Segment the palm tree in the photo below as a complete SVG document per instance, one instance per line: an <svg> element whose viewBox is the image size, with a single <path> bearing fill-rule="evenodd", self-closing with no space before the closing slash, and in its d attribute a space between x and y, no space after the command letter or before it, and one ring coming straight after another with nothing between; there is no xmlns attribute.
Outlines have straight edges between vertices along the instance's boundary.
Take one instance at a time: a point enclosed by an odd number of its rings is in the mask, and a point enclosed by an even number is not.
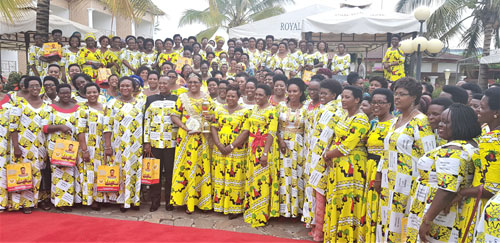
<svg viewBox="0 0 500 243"><path fill-rule="evenodd" d="M0 18L3 18L12 23L14 23L15 20L25 16L26 12L24 10L35 7L32 0L8 0L6 1L0 1Z"/></svg>
<svg viewBox="0 0 500 243"><path fill-rule="evenodd" d="M155 15L164 15L165 13L158 8L151 0L103 0L103 3L108 6L112 14L111 31L113 27L114 16L120 16L128 20L132 19L136 22L140 22L142 18L146 13L148 11Z"/></svg>
<svg viewBox="0 0 500 243"><path fill-rule="evenodd" d="M500 0L439 0L435 1L429 0L399 0L396 7L396 11L401 12L409 12L421 5L440 4L440 5L427 21L427 35L430 37L439 38L447 43L453 37L458 35L462 36L460 44L465 44L467 48L464 54L467 57L478 55L481 37L483 36L482 47L483 51L482 56L489 56L493 37L495 37L495 46L500 48L500 39L499 35L500 25ZM488 71L488 65L480 65L480 71L479 84L482 88L486 88L488 84L486 75ZM472 24L466 27L465 22L472 20Z"/></svg>
<svg viewBox="0 0 500 243"><path fill-rule="evenodd" d="M184 12L179 22L179 27L195 23L199 23L204 25L208 28L197 35L198 38L207 37L211 37L216 32L219 27L223 27L227 29L263 19L278 15L285 12L283 5L289 3L294 3L294 0L207 0L209 4L209 7L201 11L192 9L189 9Z"/></svg>

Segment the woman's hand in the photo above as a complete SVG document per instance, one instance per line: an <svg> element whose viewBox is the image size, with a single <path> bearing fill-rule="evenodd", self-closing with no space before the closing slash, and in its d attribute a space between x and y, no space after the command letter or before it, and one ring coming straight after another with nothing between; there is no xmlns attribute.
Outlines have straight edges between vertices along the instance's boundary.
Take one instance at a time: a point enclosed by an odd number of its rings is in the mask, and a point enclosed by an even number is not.
<svg viewBox="0 0 500 243"><path fill-rule="evenodd" d="M82 150L82 158L84 162L90 162L90 154L88 150L84 150L83 152Z"/></svg>
<svg viewBox="0 0 500 243"><path fill-rule="evenodd" d="M381 172L377 172L376 177L374 181L374 185L373 183L374 189L375 191L380 194L381 192L381 180L382 176Z"/></svg>
<svg viewBox="0 0 500 243"><path fill-rule="evenodd" d="M262 167L266 167L268 163L268 157L267 155L263 155L261 156L259 161Z"/></svg>
<svg viewBox="0 0 500 243"><path fill-rule="evenodd" d="M280 138L279 144L279 148L282 154L286 154L288 148L287 147L286 143L282 140Z"/></svg>
<svg viewBox="0 0 500 243"><path fill-rule="evenodd" d="M420 225L419 232L420 240L423 242L429 242L427 239L427 237L429 234L431 227L431 223L432 221L427 220L425 216L424 217L422 224Z"/></svg>
<svg viewBox="0 0 500 243"><path fill-rule="evenodd" d="M113 155L113 151L111 147L106 147L104 151L105 152L105 156L107 156L112 157Z"/></svg>
<svg viewBox="0 0 500 243"><path fill-rule="evenodd" d="M70 134L72 132L71 128L67 127L69 126L63 125L58 125L58 130L62 133L66 133Z"/></svg>
<svg viewBox="0 0 500 243"><path fill-rule="evenodd" d="M149 155L153 152L152 151L150 143L144 143L143 147L144 153L147 157Z"/></svg>
<svg viewBox="0 0 500 243"><path fill-rule="evenodd" d="M22 151L19 146L13 146L14 148L14 155L16 158L20 158L22 155Z"/></svg>
<svg viewBox="0 0 500 243"><path fill-rule="evenodd" d="M327 166L328 167L333 167L332 159L334 155L334 151L332 150L327 151L323 156L323 160L324 159Z"/></svg>

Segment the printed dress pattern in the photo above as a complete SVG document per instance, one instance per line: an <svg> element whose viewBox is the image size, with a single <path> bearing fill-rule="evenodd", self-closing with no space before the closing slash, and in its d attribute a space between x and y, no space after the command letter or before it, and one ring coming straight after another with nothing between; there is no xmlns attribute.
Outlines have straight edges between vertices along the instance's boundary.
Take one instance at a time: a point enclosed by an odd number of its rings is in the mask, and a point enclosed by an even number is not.
<svg viewBox="0 0 500 243"><path fill-rule="evenodd" d="M129 208L132 206L140 206L140 200L141 178L142 168L143 150L142 146L143 140L143 117L144 103L136 100L130 103L126 103L118 99L113 99L107 105L104 125L105 123L104 133L108 132L112 132L111 146L114 148L114 155L112 161L108 161L109 164L120 166L120 186L119 195L116 202L120 204L124 204L124 208Z"/></svg>
<svg viewBox="0 0 500 243"><path fill-rule="evenodd" d="M493 130L481 136L479 140L479 156L474 156L474 176L472 184L472 187L476 187L482 184L486 190L493 194L495 194L500 191L500 160L498 154L500 150L500 130ZM479 222L486 203L488 199L482 199L479 203L469 231L466 236L462 237L467 237L466 242L472 242L474 231L479 232L485 232L485 229L480 226L476 226L476 222ZM462 216L466 219L461 228L464 232L466 225L471 217L476 200L475 198L471 197L466 199L462 211Z"/></svg>
<svg viewBox="0 0 500 243"><path fill-rule="evenodd" d="M173 171L172 186L170 204L177 206L187 205L187 209L191 212L195 211L195 206L202 210L212 210L213 206L212 201L212 183L210 161L210 151L207 139L204 134L188 134L186 130L179 128L176 144L175 161ZM211 104L209 109L213 109L213 105L208 95L198 99L190 98L187 93L183 93L179 97L176 102L172 115L178 116L184 124L190 117L201 116L202 101L208 100ZM187 112L190 108L194 112Z"/></svg>
<svg viewBox="0 0 500 243"><path fill-rule="evenodd" d="M419 231L423 218L433 201L437 191L439 189L455 193L464 188L468 188L472 185L473 167L472 158L479 150L465 141L454 140L427 153L418 161L417 166L420 176L416 184L416 188L410 199L411 201L411 209L408 218L408 226L407 233L406 242L413 242L420 241ZM461 242L461 226L465 220L460 214L461 205L453 205L448 214L442 212L433 220L429 234L426 238L434 242Z"/></svg>
<svg viewBox="0 0 500 243"><path fill-rule="evenodd" d="M259 227L267 225L268 220L272 217L279 217L279 180L278 171L279 165L278 156L278 146L276 142L276 136L278 125L278 115L277 108L273 106L268 106L267 108L261 109L256 105L252 111L250 118L246 120L243 129L250 132L246 175L245 198L246 196L244 218L245 222L250 224L254 227ZM268 162L266 167L262 167L260 163L260 159L263 155L265 142L268 136L272 136L274 141L268 154Z"/></svg>
<svg viewBox="0 0 500 243"><path fill-rule="evenodd" d="M18 102L12 111L9 118L10 122L10 133L18 131L18 136L19 146L22 151L22 156L18 159L11 152L11 163L31 163L33 183L33 189L19 192L14 192L10 193L9 200L10 208L14 210L18 210L22 208L36 207L38 203L41 178L41 170L45 168L45 159L47 155L47 151L45 146L46 136L43 131L43 126L48 125L51 107L44 103L39 108L35 108L23 99L26 102ZM12 147L11 151L15 151Z"/></svg>
<svg viewBox="0 0 500 243"><path fill-rule="evenodd" d="M384 156L377 169L382 175L381 181L380 208L376 233L377 242L401 242L402 218L407 216L410 210L409 199L413 185L418 177L417 165L418 159L422 157L425 153L435 148L436 144L435 137L426 116L422 113L413 118L406 124L398 128L394 128L398 119L394 120L384 141Z"/></svg>
<svg viewBox="0 0 500 243"><path fill-rule="evenodd" d="M0 210L7 209L8 205L8 200L7 179L6 175L7 165L10 160L10 155L14 151L9 150L10 144L9 117L15 106L15 103L11 100L9 95L5 95L3 99L0 102L0 176Z"/></svg>
<svg viewBox="0 0 500 243"><path fill-rule="evenodd" d="M213 155L213 170L214 193L213 197L214 207L214 211L226 214L239 214L244 212L245 186L245 168L247 159L248 143L245 143L241 146L237 147L229 154L225 156L220 152L216 145L214 146ZM215 124L219 135L219 142L224 146L228 146L233 143L238 136L242 133L244 122L249 118L251 110L245 109L240 109L231 114L221 106L216 109L216 118L217 124Z"/></svg>
<svg viewBox="0 0 500 243"><path fill-rule="evenodd" d="M287 106L279 106L278 110L279 114L279 123L278 125L279 135L284 141L287 147L286 153L284 155L280 150L279 157L280 165L279 169L280 181L280 215L286 217L298 217L302 212L304 188L303 174L304 156L304 125L306 114L306 107L302 106L300 109L294 110Z"/></svg>
<svg viewBox="0 0 500 243"><path fill-rule="evenodd" d="M363 200L363 195L366 178L366 166L367 154L365 146L365 140L370 128L368 117L363 113L358 113L352 116L344 115L339 121L335 127L335 140L330 150L338 149L344 156L333 159L333 167L329 170L326 212L324 228L325 235L324 238L325 242L364 242L365 235L363 231L366 223L364 212L365 204Z"/></svg>
<svg viewBox="0 0 500 243"><path fill-rule="evenodd" d="M75 203L80 203L82 199L78 196L80 185L77 185L77 174L78 170L75 166L71 167L67 167L51 164L51 201L55 207L71 206ZM61 139L77 141L77 133L78 111L79 106L75 104L74 108L66 110L60 108L53 104L52 107L48 125L65 125L71 129L71 133L65 133L57 132L48 134L47 146L49 157L51 159L55 147L56 139Z"/></svg>

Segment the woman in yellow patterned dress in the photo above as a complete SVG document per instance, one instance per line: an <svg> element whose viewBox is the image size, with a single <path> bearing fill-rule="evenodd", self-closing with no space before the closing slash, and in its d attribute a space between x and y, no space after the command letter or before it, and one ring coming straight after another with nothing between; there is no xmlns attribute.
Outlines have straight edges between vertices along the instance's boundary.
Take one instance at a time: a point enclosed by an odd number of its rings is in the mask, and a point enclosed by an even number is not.
<svg viewBox="0 0 500 243"><path fill-rule="evenodd" d="M271 70L274 70L278 68L282 69L286 73L292 71L293 64L294 60L290 55L288 52L288 46L286 43L282 42L279 45L278 52L274 55L271 58L270 65Z"/></svg>
<svg viewBox="0 0 500 243"><path fill-rule="evenodd" d="M376 237L377 242L401 242L402 218L408 215L410 208L407 207L411 189L417 178L416 164L419 158L436 146L435 138L426 116L418 111L417 107L422 93L422 86L411 78L404 78L395 83L395 106L401 113L398 119L394 120L384 141L384 155L377 168L378 178L381 178L380 208L377 223Z"/></svg>
<svg viewBox="0 0 500 243"><path fill-rule="evenodd" d="M153 50L154 46L154 40L150 38L146 38L144 41L144 51L141 56L140 63L141 66L145 66L149 68L150 69L152 69L154 64L155 64L158 57L159 57L157 51Z"/></svg>
<svg viewBox="0 0 500 243"><path fill-rule="evenodd" d="M78 106L71 97L71 86L68 84L60 84L57 88L57 90L59 101L51 105L51 113L47 129L48 136L47 143L48 155L51 159L55 148L56 139L62 139L76 141L77 137L77 133L76 129L78 120ZM78 188L76 179L78 176L76 165L71 167L62 166L51 164L51 181L52 185L51 190L51 201L55 207L64 211L71 211L71 207L75 203L80 203L81 201L76 190Z"/></svg>
<svg viewBox="0 0 500 243"><path fill-rule="evenodd" d="M314 54L314 68L324 68L327 66L328 62L328 51L326 42L322 41L321 41L317 43L317 50Z"/></svg>
<svg viewBox="0 0 500 243"><path fill-rule="evenodd" d="M309 174L309 179L306 186L307 188L305 192L306 196L305 204L307 204L311 211L305 220L310 220L311 231L311 235L314 241L323 241L324 237L323 228L325 215L327 180L328 173L325 162L322 157L332 143L334 138L334 129L339 120L343 115L343 110L337 97L342 93L342 87L340 83L333 79L323 80L320 84L320 92L319 94L321 105L313 122L313 127L312 136L309 148L309 153L305 168Z"/></svg>
<svg viewBox="0 0 500 243"><path fill-rule="evenodd" d="M123 49L120 58L122 62L121 68L121 72L120 73L122 77L127 76L134 75L137 70L140 66L140 62L142 54L143 53L139 51L138 46L136 42L136 38L133 36L128 36L126 40L128 47L127 49Z"/></svg>
<svg viewBox="0 0 500 243"><path fill-rule="evenodd" d="M140 201L140 192L143 151L142 153L143 133L143 117L144 103L134 98L133 91L137 88L138 84L130 77L122 77L119 81L120 96L107 103L104 121L104 150L106 159L110 165L119 165L120 169L120 188L118 197L115 203L122 204L120 209L123 213L129 208L139 211Z"/></svg>
<svg viewBox="0 0 500 243"><path fill-rule="evenodd" d="M61 61L61 63L65 66L61 67L64 68L64 75L61 79L67 83L71 82L71 78L69 72L69 66L72 64L78 64L78 53L80 50L80 44L81 46L80 39L76 36L71 36L69 39L69 47L63 49L63 55Z"/></svg>
<svg viewBox="0 0 500 243"><path fill-rule="evenodd" d="M475 230L480 233L485 231L487 226L480 224L476 226L476 222L479 222L487 200L500 191L500 162L498 154L500 150L500 88L497 87L486 90L480 104L480 111L478 116L480 124L487 124L491 131L484 134L479 138L479 156L474 158L474 173L472 187L460 190L453 202L465 201L462 209L461 216L465 219L460 229L464 232L469 221L472 217L472 222L467 235L461 237L467 237L465 242L471 242L477 238L473 236ZM478 205L477 209L473 214L473 210L479 190L482 189L481 200ZM479 234L479 239L482 240L484 235ZM490 210L489 215L494 216ZM491 235L491 230L487 233ZM487 221L494 220L489 218ZM492 231L499 232L496 229Z"/></svg>
<svg viewBox="0 0 500 243"><path fill-rule="evenodd" d="M160 67L163 63L168 61L169 62L175 64L177 63L177 60L179 56L179 53L174 50L173 49L173 40L169 38L165 39L165 48L163 52L159 54L157 62Z"/></svg>
<svg viewBox="0 0 500 243"><path fill-rule="evenodd" d="M351 58L350 54L345 52L346 50L345 44L341 43L337 45L338 52L333 57L330 69L333 73L335 75L340 76L339 78L343 81L347 79L347 75L349 74L350 70Z"/></svg>
<svg viewBox="0 0 500 243"><path fill-rule="evenodd" d="M79 170L79 180L81 187L80 198L81 196L83 205L91 205L93 210L100 210L100 203L112 202L116 202L117 197L117 193L96 192L97 173L99 165L108 165L103 159L103 145L104 115L105 105L98 102L100 88L94 83L88 83L83 89L86 95L88 101L80 107L79 111L78 126L78 137L81 155L78 168Z"/></svg>
<svg viewBox="0 0 500 243"><path fill-rule="evenodd" d="M259 84L257 87L255 97L257 105L254 108L250 116L246 121L243 129L249 131L249 147L248 152L249 156L247 161L245 195L246 195L244 221L254 227L266 226L270 218L275 217L279 217L279 201L278 154L279 152L278 145L275 141L277 135L278 115L277 108L269 104L268 100L271 94L271 89L268 85Z"/></svg>
<svg viewBox="0 0 500 243"><path fill-rule="evenodd" d="M215 118L217 123L212 126L212 135L216 147L213 152L213 175L214 193L213 197L214 207L214 211L229 214L229 219L233 219L244 212L245 186L245 168L247 159L248 145L248 131L243 131L243 124L249 116L250 110L244 108L238 104L240 93L238 88L233 87L229 87L226 97L227 105L221 105L216 109Z"/></svg>
<svg viewBox="0 0 500 243"><path fill-rule="evenodd" d="M405 64L405 54L400 50L399 45L400 40L401 42L401 37L398 35L393 35L391 39L391 46L386 52L382 61L384 68L384 76L388 81L392 82L396 81L401 78L405 77L404 62Z"/></svg>
<svg viewBox="0 0 500 243"><path fill-rule="evenodd" d="M394 98L392 93L389 89L381 88L373 91L372 94L371 106L373 113L373 115L377 117L377 122L372 127L369 132L366 144L368 155L367 159L366 172L367 178L365 186L365 196L363 197L366 201L366 219L365 242L376 242L375 234L377 222L379 206L380 178L376 178L378 164L384 153L384 140L391 125L393 117L392 115Z"/></svg>
<svg viewBox="0 0 500 243"><path fill-rule="evenodd" d="M87 33L84 39L87 45L79 51L77 61L81 68L82 66L82 72L86 74L91 77L94 82L97 77L99 67L104 67L106 64L104 56L101 52L96 45L96 36L92 33Z"/></svg>
<svg viewBox="0 0 500 243"><path fill-rule="evenodd" d="M297 218L302 211L304 193L303 169L304 161L304 124L307 112L303 102L306 100L305 91L305 84L301 79L293 78L288 82L288 101L286 105L278 107L279 118L278 129L278 141L280 152L279 156L280 194L280 216Z"/></svg>
<svg viewBox="0 0 500 243"><path fill-rule="evenodd" d="M304 189L303 215L301 220L306 223L306 227L310 228L312 219L314 216L314 211L312 203L314 200L313 192L313 188L309 184L310 164L308 159L310 152L310 146L314 130L314 126L313 128L315 117L321 104L319 96L320 86L320 80L314 79L310 81L308 86L307 91L309 95L309 99L304 104L306 110L306 114L304 124L304 167L303 165L304 171L303 173Z"/></svg>
<svg viewBox="0 0 500 243"><path fill-rule="evenodd" d="M9 193L9 206L11 210L19 210L21 207L25 213L31 213L31 208L36 207L39 201L40 197L41 170L45 168L45 160L47 151L45 146L46 136L44 132L49 121L51 107L43 102L40 96L40 92L42 83L39 77L30 76L25 78L23 85L28 89L29 95L24 97L23 102L17 102L11 113L9 118L12 150L10 163L31 163L33 188L29 190Z"/></svg>
<svg viewBox="0 0 500 243"><path fill-rule="evenodd" d="M342 106L345 112L335 127L335 137L334 142L328 151L322 156L329 168L328 177L327 206L325 220L325 231L324 242L364 242L365 236L363 230L366 222L363 208L365 204L363 200L364 187L366 178L366 166L367 154L365 146L365 140L370 128L368 117L361 111L360 107L363 91L357 87L353 86L346 86L342 93Z"/></svg>
<svg viewBox="0 0 500 243"><path fill-rule="evenodd" d="M121 42L121 38L115 35L112 39L110 45L112 46L104 53L104 57L107 65L107 68L111 68L112 74L119 75L121 71L121 60L120 58L122 51L121 47L120 49Z"/></svg>
<svg viewBox="0 0 500 243"><path fill-rule="evenodd" d="M15 103L8 94L0 93L0 112L0 174L4 176L0 176L0 212L2 212L8 208L8 196L6 172L8 161L10 161L10 155L11 151L9 150L10 146L9 118L9 117L15 106ZM0 87L3 91L3 86L4 85L0 84Z"/></svg>
<svg viewBox="0 0 500 243"><path fill-rule="evenodd" d="M462 104L453 104L443 112L438 130L439 136L449 142L426 153L417 163L417 168L420 176L411 193L411 208L409 212L406 239L401 240L408 242L461 242L461 237L464 231L460 228L467 220L460 215L463 202L448 208L449 204L461 189L471 187L474 166L473 158L478 152L477 144L474 140L482 132L476 116L472 108Z"/></svg>
<svg viewBox="0 0 500 243"><path fill-rule="evenodd" d="M175 155L175 162L173 171L172 186L170 204L174 206L187 206L186 213L190 214L194 212L195 206L202 210L212 210L213 206L212 197L212 184L210 158L210 152L207 135L201 134L203 123L201 118L208 122L214 119L212 115L202 115L203 108L211 112L214 106L209 95L200 91L202 83L201 78L196 74L190 74L188 77L188 92L179 95L173 112L171 116L172 121L179 127L177 138L177 147ZM208 107L203 107L202 102L209 102Z"/></svg>

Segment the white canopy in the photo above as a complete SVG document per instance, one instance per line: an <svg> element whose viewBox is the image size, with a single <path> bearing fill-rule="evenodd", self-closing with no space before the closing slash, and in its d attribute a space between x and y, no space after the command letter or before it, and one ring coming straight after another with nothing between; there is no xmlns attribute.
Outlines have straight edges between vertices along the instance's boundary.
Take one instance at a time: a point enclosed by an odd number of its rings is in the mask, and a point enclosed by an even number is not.
<svg viewBox="0 0 500 243"><path fill-rule="evenodd" d="M312 5L305 8L289 12L283 14L240 26L229 29L229 37L232 38L251 37L260 38L265 38L266 35L271 34L277 39L288 38L293 38L300 39L302 31L302 20L307 17L313 15L333 9L329 7L321 5Z"/></svg>
<svg viewBox="0 0 500 243"><path fill-rule="evenodd" d="M64 36L70 36L73 32L78 31L84 34L88 32L92 32L99 36L103 34L101 31L94 29L82 24L51 14L49 17L49 31L52 31L54 29L61 29ZM4 19L0 18L0 34L8 34L20 32L36 31L36 15L35 11L31 11L26 16L19 20L17 20L13 23L8 22Z"/></svg>
<svg viewBox="0 0 500 243"><path fill-rule="evenodd" d="M480 59L480 64L491 64L500 63L500 49L495 49L497 50L491 50L490 54L489 56L485 56Z"/></svg>
<svg viewBox="0 0 500 243"><path fill-rule="evenodd" d="M392 33L406 32L404 33L414 32L419 30L420 24L413 15L371 9L349 8L340 8L329 11L320 13L313 16L306 17L303 21L302 32L342 33L357 34L372 34L394 32Z"/></svg>

